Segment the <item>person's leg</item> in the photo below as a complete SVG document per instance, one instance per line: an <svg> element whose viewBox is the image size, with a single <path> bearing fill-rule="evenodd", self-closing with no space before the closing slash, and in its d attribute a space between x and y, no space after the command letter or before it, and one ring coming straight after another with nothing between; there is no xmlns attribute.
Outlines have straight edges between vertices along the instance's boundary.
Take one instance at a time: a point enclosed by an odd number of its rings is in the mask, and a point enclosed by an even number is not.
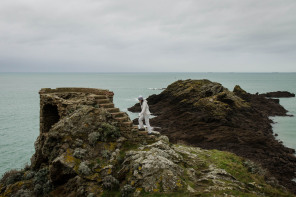
<svg viewBox="0 0 296 197"><path fill-rule="evenodd" d="M138 129L143 129L144 127L143 122L144 116L143 115L139 117L138 122L139 122Z"/></svg>
<svg viewBox="0 0 296 197"><path fill-rule="evenodd" d="M145 115L145 123L147 127L148 131L149 134L152 130L149 122L149 115Z"/></svg>

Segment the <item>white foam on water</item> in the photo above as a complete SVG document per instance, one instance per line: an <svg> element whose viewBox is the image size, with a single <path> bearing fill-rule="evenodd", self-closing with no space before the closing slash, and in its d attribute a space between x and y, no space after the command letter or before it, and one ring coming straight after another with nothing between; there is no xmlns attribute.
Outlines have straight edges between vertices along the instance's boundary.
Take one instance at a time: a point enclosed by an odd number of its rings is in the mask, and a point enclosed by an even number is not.
<svg viewBox="0 0 296 197"><path fill-rule="evenodd" d="M148 88L148 90L164 90L166 88Z"/></svg>

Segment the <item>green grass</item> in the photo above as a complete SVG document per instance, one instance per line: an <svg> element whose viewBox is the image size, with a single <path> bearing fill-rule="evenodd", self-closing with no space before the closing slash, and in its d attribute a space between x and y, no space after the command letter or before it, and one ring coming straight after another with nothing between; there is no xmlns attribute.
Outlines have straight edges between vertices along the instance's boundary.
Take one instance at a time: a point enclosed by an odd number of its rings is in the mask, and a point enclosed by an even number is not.
<svg viewBox="0 0 296 197"><path fill-rule="evenodd" d="M232 153L215 150L211 150L211 156L210 160L218 167L224 169L230 174L234 176L238 181L246 183L251 182L257 181L262 182L263 180L259 176L251 174L243 164L244 160L240 157L239 157ZM257 180L260 179L262 180Z"/></svg>
<svg viewBox="0 0 296 197"><path fill-rule="evenodd" d="M239 196L254 197L257 195L252 193L254 192L267 196L295 196L280 188L272 187L266 183L263 175L250 172L247 166L244 165L245 159L242 158L232 153L224 151L212 150L197 151L191 150L190 153L195 155L199 158L199 162L193 167L197 173L202 170L206 169L212 164L218 168L223 169L228 173L233 176L236 180L246 185L245 187L248 189L241 192L239 188L235 188L232 190L214 191L207 193L198 193L199 187L207 186L208 185L212 185L212 183L204 183L200 186L196 187L194 183L190 181L190 178L186 172L181 179L197 191L198 192L193 195L198 196L218 196L226 194L235 196ZM255 182L258 187L248 187L247 185L253 182ZM186 154L178 153L183 156L184 160L190 159ZM192 194L183 194L183 196L192 196ZM160 196L166 196L166 194L157 194ZM186 145L175 145L178 146L182 146L186 147ZM228 181L223 180L227 185ZM188 166L181 166L185 168ZM149 195L153 197L153 194Z"/></svg>
<svg viewBox="0 0 296 197"><path fill-rule="evenodd" d="M132 150L136 150L139 146L139 144L128 142L124 142L122 145L122 150L127 151Z"/></svg>
<svg viewBox="0 0 296 197"><path fill-rule="evenodd" d="M230 195L232 195L238 197L258 197L258 195L249 193L242 192L234 190L230 190L226 191L218 191L206 193L202 193L197 196L203 197L207 197L220 196L225 196L225 194Z"/></svg>
<svg viewBox="0 0 296 197"><path fill-rule="evenodd" d="M254 182L262 188L254 188L254 191L261 193L263 193L267 196L295 196L279 188L275 188L267 184L266 183L263 176L258 174L253 174L247 170L249 169L242 164L244 163L244 159L235 155L235 154L227 152L215 150L211 150L210 152L211 158L210 156L209 161L213 163L218 167L225 170L226 171L233 176L239 181L246 184L253 182ZM250 193L246 193L238 191L229 191L227 192L231 192L226 194L231 194L237 196L245 196L249 197L257 196L255 195Z"/></svg>

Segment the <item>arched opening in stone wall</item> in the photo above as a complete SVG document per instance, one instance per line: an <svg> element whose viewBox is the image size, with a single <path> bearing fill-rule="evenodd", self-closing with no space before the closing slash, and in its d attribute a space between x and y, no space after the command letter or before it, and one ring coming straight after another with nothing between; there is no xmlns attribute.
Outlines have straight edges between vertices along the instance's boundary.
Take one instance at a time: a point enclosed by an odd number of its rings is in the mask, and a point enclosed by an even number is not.
<svg viewBox="0 0 296 197"><path fill-rule="evenodd" d="M51 129L52 125L53 125L59 121L60 117L58 113L58 109L56 105L49 104L45 104L42 111L43 123L43 127L42 132L47 132Z"/></svg>

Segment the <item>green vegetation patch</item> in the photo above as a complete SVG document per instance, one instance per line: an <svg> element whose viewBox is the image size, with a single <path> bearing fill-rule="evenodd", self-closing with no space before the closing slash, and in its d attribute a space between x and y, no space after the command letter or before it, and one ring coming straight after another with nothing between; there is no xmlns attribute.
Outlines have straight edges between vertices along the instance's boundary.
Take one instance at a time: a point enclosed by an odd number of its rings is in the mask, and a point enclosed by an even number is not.
<svg viewBox="0 0 296 197"><path fill-rule="evenodd" d="M221 169L223 169L234 177L240 182L245 184L247 188L251 191L255 191L257 194L260 193L264 194L266 196L295 196L288 192L281 188L277 188L273 187L265 182L263 175L255 173L251 173L248 169L244 164L246 160L240 157L239 157L232 153L221 151L215 150L211 150L210 153L209 162L211 162ZM234 191L228 191L227 194L231 194L237 196L248 196L252 197L257 195L247 192L241 192L236 190ZM219 194L217 193L210 193L213 194Z"/></svg>

